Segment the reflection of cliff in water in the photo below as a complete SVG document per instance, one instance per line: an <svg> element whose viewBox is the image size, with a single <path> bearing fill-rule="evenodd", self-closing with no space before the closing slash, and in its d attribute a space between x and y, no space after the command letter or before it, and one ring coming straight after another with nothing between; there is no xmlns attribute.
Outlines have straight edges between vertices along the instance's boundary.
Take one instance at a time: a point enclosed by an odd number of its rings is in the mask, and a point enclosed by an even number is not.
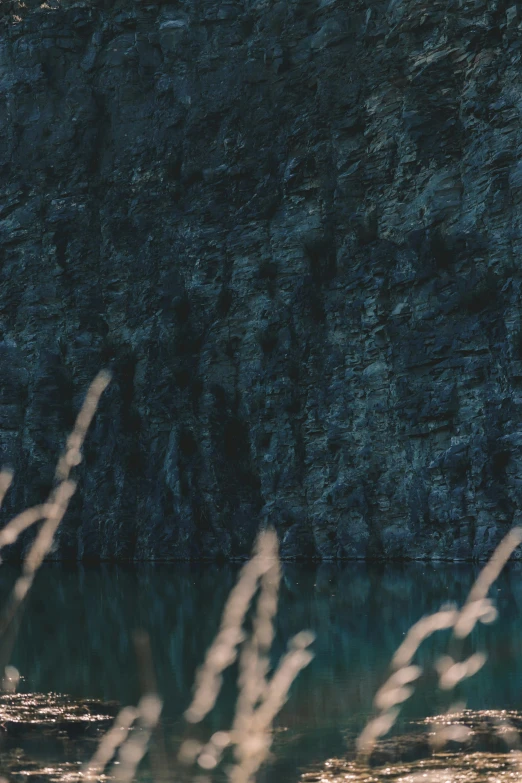
<svg viewBox="0 0 522 783"><path fill-rule="evenodd" d="M72 697L135 704L140 696L131 631L143 626L150 634L159 687L164 699L169 746L173 747L186 730L181 715L188 704L195 671L217 629L224 603L235 580L237 568L228 566L175 564L132 568L110 567L70 570L57 565L44 566L27 603L12 661L22 675L21 691L67 693ZM373 696L385 677L391 656L411 624L449 600L464 602L477 570L471 566L413 564L368 566L353 562L328 566L284 565L273 656L281 655L291 635L307 627L316 632L315 659L299 676L276 723L275 769L281 768L281 780L297 779L298 771L347 749L371 712ZM488 651L488 664L455 695L467 698L470 709L517 709L522 685L522 629L518 620L522 599L521 563L508 567L493 588L500 618L492 627L477 626L462 654L479 648ZM435 679L429 674L434 657L446 650L449 635L440 633L422 647L417 658L428 674L419 681L418 692L405 706L396 733L405 733L410 720L443 711L449 704L435 691ZM223 692L203 731L226 728L230 723L236 696L234 671L226 672ZM16 571L5 566L0 572L0 589L5 596Z"/></svg>
<svg viewBox="0 0 522 783"><path fill-rule="evenodd" d="M27 690L64 692L76 697L94 697L134 703L139 695L131 631L141 626L150 632L157 671L168 710L180 715L188 702L196 668L216 630L227 595L235 582L236 567L173 564L128 570L120 567L68 570L59 566L45 566L28 601L12 663L20 669ZM315 660L296 682L288 712L295 701L310 700L309 720L325 718L325 711L336 710L336 716L367 713L376 690L382 682L390 658L412 623L451 599L463 603L477 570L470 566L429 566L418 563L368 567L360 563L316 567L284 565L274 655L281 655L290 636L305 627L316 631ZM516 615L522 604L522 585L519 564L512 564L493 587L500 617L493 627L477 627L472 644L486 648L490 658L482 674L475 676L470 694L476 708L519 706L510 703L522 682L522 632ZM432 659L434 648L444 650L447 636L439 634L419 653L421 663ZM6 593L15 572L4 568L0 573L0 588ZM311 701L328 693L324 703Z"/></svg>

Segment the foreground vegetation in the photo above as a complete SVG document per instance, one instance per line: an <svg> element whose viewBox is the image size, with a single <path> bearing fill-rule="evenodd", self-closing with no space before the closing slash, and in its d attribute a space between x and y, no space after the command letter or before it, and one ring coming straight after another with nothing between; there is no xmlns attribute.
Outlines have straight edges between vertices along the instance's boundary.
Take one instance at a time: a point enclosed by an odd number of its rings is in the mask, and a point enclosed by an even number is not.
<svg viewBox="0 0 522 783"><path fill-rule="evenodd" d="M219 629L197 673L192 700L184 715L188 726L200 723L215 706L223 681L223 672L237 660L239 674L237 703L231 726L215 732L206 740L186 738L179 749L179 761L212 773L225 758L228 762L227 775L231 783L252 783L271 752L274 719L287 699L292 682L312 658L313 632L303 630L290 640L287 652L274 667L271 655L281 576L277 534L269 528L260 532L252 558L244 565L225 605ZM448 712L429 721L429 750L437 754L449 743L465 746L474 732L464 714L465 705L450 698L458 684L482 669L488 657L481 651L462 657L463 643L478 623L491 623L496 619L497 611L487 593L522 539L522 528L516 527L507 534L477 578L462 608L450 603L413 624L391 660L389 677L374 697L375 714L358 738L355 757L349 762L351 772L338 763L336 775L360 775L383 754L378 745L397 720L401 706L411 695L423 669L413 661L421 644L438 630L451 631L450 651L435 662L439 690L448 694ZM107 373L100 373L91 385L56 469L54 486L46 502L21 512L0 531L0 549L15 542L21 533L38 522L42 523L24 558L21 572L0 618L0 657L4 693L15 693L20 675L10 662L22 609L38 570L52 548L54 538L76 486L69 473L82 461L81 449L100 398L111 379ZM151 770L156 781L172 779L161 736L160 718L162 706L147 634L139 630L135 636L135 647L140 668L142 695L138 705L121 709L80 776L95 781L106 775L130 783L135 777L142 758L150 751ZM490 730L501 736L510 754L511 771L522 774L518 729L506 715L494 716ZM5 469L0 472L0 503L9 488L13 473ZM439 768L431 779L438 780Z"/></svg>

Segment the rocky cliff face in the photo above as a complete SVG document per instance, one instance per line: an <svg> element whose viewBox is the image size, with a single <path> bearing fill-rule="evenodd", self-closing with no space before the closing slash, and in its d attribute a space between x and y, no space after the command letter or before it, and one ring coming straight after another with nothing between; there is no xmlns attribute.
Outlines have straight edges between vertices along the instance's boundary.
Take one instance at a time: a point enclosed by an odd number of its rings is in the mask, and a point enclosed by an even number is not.
<svg viewBox="0 0 522 783"><path fill-rule="evenodd" d="M87 559L244 557L261 522L276 524L285 557L348 558L476 558L485 556L522 512L522 347L521 272L522 228L522 8L499 0L352 0L224 0L39 2L10 0L0 10L0 330L0 444L2 460L17 469L5 514L42 499L51 484L56 459L89 382L102 366L115 373L88 439L78 490L61 533L56 556Z"/></svg>

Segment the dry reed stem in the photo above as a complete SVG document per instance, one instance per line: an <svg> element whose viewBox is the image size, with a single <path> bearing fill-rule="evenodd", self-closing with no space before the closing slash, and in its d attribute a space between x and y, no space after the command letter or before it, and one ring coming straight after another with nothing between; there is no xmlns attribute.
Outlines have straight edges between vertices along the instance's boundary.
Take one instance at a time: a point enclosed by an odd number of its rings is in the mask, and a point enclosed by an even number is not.
<svg viewBox="0 0 522 783"><path fill-rule="evenodd" d="M249 714L244 714L238 709L229 741L235 746L235 756L237 763L229 771L228 776L231 783L252 783L255 774L268 757L272 741L271 727L275 717L286 701L289 689L300 670L309 664L314 655L309 651L292 649L281 661L277 670L268 684L261 704ZM313 641L312 633L306 643ZM217 755L212 766L220 760Z"/></svg>
<svg viewBox="0 0 522 783"><path fill-rule="evenodd" d="M488 606L496 611L491 603L486 597L491 586L498 577L514 551L522 541L522 527L515 527L503 538L490 559L479 574L461 611L460 616L454 627L454 636L461 639L466 637L471 631L476 623L477 617L481 607L486 610Z"/></svg>
<svg viewBox="0 0 522 783"><path fill-rule="evenodd" d="M394 655L391 664L392 669L397 670L409 665L421 644L424 641L437 631L452 628L458 617L458 610L455 608L445 608L433 614L422 618L413 625L407 633L406 637Z"/></svg>
<svg viewBox="0 0 522 783"><path fill-rule="evenodd" d="M231 732L216 732L205 746L193 740L183 742L179 757L182 761L191 762L197 758L199 766L209 771L217 766L226 747L233 745L236 764L229 769L228 776L231 783L250 783L262 763L267 759L272 740L271 728L274 718L285 702L291 685L300 670L310 663L313 656L306 648L314 639L312 632L300 632L290 642L288 651L269 680L270 659L269 655L274 636L274 619L277 611L278 593L281 578L277 535L272 529L259 533L253 558L243 568L226 604L220 629L197 676L195 694L191 705L185 714L188 721L195 723L202 719L214 705L221 686L221 672L236 659L238 645L243 642L239 662L239 693ZM246 639L242 627L246 613L259 586L259 594L250 637Z"/></svg>
<svg viewBox="0 0 522 783"><path fill-rule="evenodd" d="M0 548L15 542L22 532L40 519L44 521L23 562L22 576L17 579L0 625L0 631L5 632L17 615L18 611L32 584L35 576L43 561L52 548L54 537L76 487L76 483L69 479L70 470L81 463L81 449L101 396L110 381L110 373L103 371L98 374L89 388L86 397L56 469L55 478L58 483L45 503L26 510L12 519L0 533ZM155 692L144 693L136 709L127 707L120 711L112 728L102 737L97 750L90 762L84 767L83 774L88 779L98 778L119 747L119 764L113 777L120 783L129 783L133 780L138 765L146 752L151 734L158 722L163 703ZM14 667L5 666L2 683L4 690L12 692L16 687L20 675ZM11 483L13 474L6 469L0 472L0 505ZM130 734L132 726L136 722L138 727ZM15 642L13 634L9 646ZM144 673L150 679L149 671Z"/></svg>
<svg viewBox="0 0 522 783"><path fill-rule="evenodd" d="M51 549L56 531L67 509L69 501L76 489L76 483L68 479L71 468L81 462L80 450L102 394L110 381L110 374L103 370L96 377L88 389L84 403L78 415L72 432L68 439L64 453L60 459L56 471L56 478L59 482L45 503L26 510L9 522L0 533L0 549L15 542L22 531L41 519L44 521L23 562L22 574L16 581L0 622L0 634L4 634L15 618L33 582L36 572ZM10 470L5 469L0 472L0 504L11 483L13 475ZM12 633L9 642L11 649L15 639Z"/></svg>
<svg viewBox="0 0 522 783"><path fill-rule="evenodd" d="M72 432L68 438L64 452L60 458L55 473L56 479L61 483L53 490L45 503L25 510L11 520L0 532L0 550L7 545L13 544L21 533L30 526L41 519L53 518L54 521L64 501L69 489L73 489L68 499L76 488L71 481L67 489L61 489L62 483L67 481L71 468L81 463L81 455L80 450L102 394L110 381L111 375L106 371L101 371L96 377L88 389L84 403L78 415ZM14 474L10 470L4 469L0 473L0 503L2 502L6 492L10 485ZM33 546L34 551L31 561L27 564L29 569L37 562L39 549ZM42 537L48 541L47 533Z"/></svg>
<svg viewBox="0 0 522 783"><path fill-rule="evenodd" d="M120 783L130 783L134 778L138 766L147 751L151 735L158 723L162 708L162 701L156 693L148 693L141 697L137 707L137 723L124 743L120 745L118 757L119 764L114 771L114 779Z"/></svg>
<svg viewBox="0 0 522 783"><path fill-rule="evenodd" d="M190 723L196 723L202 720L214 706L222 684L222 672L236 660L238 646L245 638L242 627L246 613L258 588L259 579L272 567L277 538L275 532L267 531L258 537L254 557L242 567L237 584L232 590L225 606L219 631L214 641L208 650L203 664L197 672L193 699L185 714L185 719Z"/></svg>
<svg viewBox="0 0 522 783"><path fill-rule="evenodd" d="M76 488L76 483L69 481L65 481L56 488L53 502L49 504L49 512L46 516L45 521L30 549L23 565L22 574L16 581L0 620L0 634L4 634L6 630L13 622L19 611L21 606L33 583L35 575L45 556L51 548L54 534L64 515L70 499ZM9 640L10 647L9 655L15 640L15 634Z"/></svg>
<svg viewBox="0 0 522 783"><path fill-rule="evenodd" d="M453 636L460 641L470 634L477 622L490 623L497 619L498 613L492 601L486 597L491 586L497 578L513 552L522 541L522 527L512 529L499 544L489 561L479 574L458 617L453 629ZM437 662L436 666L439 672L439 687L444 690L454 689L458 683L464 679L473 675L485 664L487 657L484 653L476 653L463 662L456 662L449 656L444 656Z"/></svg>
<svg viewBox="0 0 522 783"><path fill-rule="evenodd" d="M469 635L477 622L490 623L496 619L497 611L487 594L517 546L522 542L522 527L515 527L502 539L489 560L480 572L461 610L453 606L447 606L435 613L422 618L412 626L391 660L392 674L376 694L374 704L380 712L376 717L369 721L357 739L356 746L359 759L363 761L367 760L377 740L391 729L397 718L400 709L396 707L412 695L414 687L404 687L422 673L421 667L412 667L411 663L421 643L438 630L453 628L453 636L459 640ZM439 687L443 690L452 690L462 680L473 675L482 668L488 656L482 653L475 653L463 662L456 662L449 656L444 656L435 663L439 674ZM444 733L440 731L434 741L437 745Z"/></svg>
<svg viewBox="0 0 522 783"><path fill-rule="evenodd" d="M113 726L101 737L96 751L89 762L83 766L82 775L89 780L98 779L104 772L118 750L118 759L112 770L114 778L119 783L129 783L133 780L138 766L147 751L151 735L158 725L163 703L156 691L156 679L153 666L149 635L140 629L133 634L143 694L136 708L128 706L123 708L116 717ZM166 765L162 747L152 760L154 780L167 780Z"/></svg>
<svg viewBox="0 0 522 783"><path fill-rule="evenodd" d="M393 673L376 694L374 700L374 704L381 710L387 710L392 706L403 701L411 695L412 690L409 684L418 678L422 674L422 669L418 666L409 665L404 667Z"/></svg>
<svg viewBox="0 0 522 783"><path fill-rule="evenodd" d="M470 634L478 621L487 624L493 622L498 616L497 609L487 595L491 586L498 577L513 552L522 541L522 527L515 527L502 540L487 563L479 573L461 610L453 627L453 637L461 641ZM464 661L456 661L449 655L442 656L436 663L435 667L439 675L438 687L442 690L453 691L461 681L474 675L485 665L488 657L485 653L478 652L473 654ZM441 749L448 740L463 740L469 732L464 726L451 724L436 729L430 741L434 749ZM450 706L447 715L464 710L465 702Z"/></svg>
<svg viewBox="0 0 522 783"><path fill-rule="evenodd" d="M65 513L69 502L77 487L76 481L64 480L58 486L52 496L51 503L47 504L49 508L44 521L24 560L23 573L27 579L32 579L42 563L45 557L51 550L56 531Z"/></svg>
<svg viewBox="0 0 522 783"><path fill-rule="evenodd" d="M52 511L52 504L46 501L46 503L35 506L25 510L12 519L0 532L0 550L6 546L13 544L22 532L36 522L47 517Z"/></svg>
<svg viewBox="0 0 522 783"><path fill-rule="evenodd" d="M156 676L149 633L142 629L137 629L133 635L134 645L138 666L142 695L151 695L159 698ZM163 733L159 714L155 726L155 740L150 749L151 769L155 783L166 781L170 779L168 774L166 753Z"/></svg>
<svg viewBox="0 0 522 783"><path fill-rule="evenodd" d="M82 772L82 776L89 780L97 779L101 775L119 747L126 741L131 727L138 716L138 710L133 707L124 707L118 714L115 719L113 725L102 737L95 753L90 760L83 767Z"/></svg>
<svg viewBox="0 0 522 783"><path fill-rule="evenodd" d="M0 471L0 508L2 504L5 496L12 482L13 476L13 471L7 468L5 468Z"/></svg>
<svg viewBox="0 0 522 783"><path fill-rule="evenodd" d="M267 557L272 561L269 568L260 577L260 593L258 598L255 617L253 621L253 632L250 638L245 641L242 648L239 663L239 693L232 731L238 734L246 730L252 719L256 706L266 691L266 677L270 668L269 654L274 634L273 621L277 612L278 594L281 575L278 557L278 544L276 535L272 535L272 540L265 539Z"/></svg>
<svg viewBox="0 0 522 783"><path fill-rule="evenodd" d="M443 656L436 662L435 666L439 674L439 678L438 687L442 690L453 690L459 682L477 673L484 665L487 659L487 655L483 653L478 652L473 654L466 660L459 662L455 662L451 656Z"/></svg>
<svg viewBox="0 0 522 783"><path fill-rule="evenodd" d="M229 780L233 783L249 783L268 756L272 741L271 727L274 719L286 701L290 687L300 671L308 665L313 658L313 654L305 649L316 638L312 632L301 632L290 640L288 652L282 659L271 679L265 683L259 706L246 713L242 712L242 700L238 699L233 728L231 734L231 741L235 746L235 756L238 763L229 771Z"/></svg>

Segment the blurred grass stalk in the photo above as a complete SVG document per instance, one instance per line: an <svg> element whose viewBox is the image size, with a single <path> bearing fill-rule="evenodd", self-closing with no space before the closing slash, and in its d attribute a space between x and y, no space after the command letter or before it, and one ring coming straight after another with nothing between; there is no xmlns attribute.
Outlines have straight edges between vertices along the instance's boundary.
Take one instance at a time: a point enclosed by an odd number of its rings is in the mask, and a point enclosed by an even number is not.
<svg viewBox="0 0 522 783"><path fill-rule="evenodd" d="M211 771L218 765L226 748L232 746L236 763L228 769L230 783L251 783L258 769L268 758L272 741L272 723L286 701L290 687L300 671L310 663L314 655L307 649L315 637L311 631L302 631L290 640L287 651L270 677L270 652L274 637L274 619L277 612L278 596L281 575L276 532L270 528L259 533L253 557L241 570L238 580L225 605L219 630L196 676L193 699L185 714L186 721L193 724L199 723L214 707L223 682L222 674L237 658L240 644L238 685L239 692L231 731L217 731L205 746L194 740L186 740L181 747L179 757L182 762L189 763L196 761L201 768ZM243 626L249 608L259 590L258 597L250 635L245 633Z"/></svg>
<svg viewBox="0 0 522 783"><path fill-rule="evenodd" d="M226 603L218 633L197 673L192 702L184 714L188 724L200 723L215 705L223 682L222 672L236 661L239 647L239 693L231 731L217 731L205 745L193 740L185 740L178 756L185 763L197 762L202 769L212 770L220 763L225 749L232 746L236 763L228 771L229 783L250 783L270 753L273 720L286 701L290 687L300 671L310 663L314 655L307 649L314 639L313 632L303 631L291 639L287 651L270 677L270 657L281 576L277 535L273 529L260 531L252 558L241 570L239 578ZM55 535L77 486L69 477L71 469L81 463L81 448L103 392L110 381L110 374L102 370L92 382L55 471L55 486L44 503L25 510L10 521L0 532L0 549L15 543L22 532L39 521L43 522L23 561L22 574L16 581L0 619L0 667L3 691L10 692L16 690L20 674L8 663L16 636L20 610L42 563L52 548ZM412 684L422 674L422 668L411 663L421 643L438 630L453 628L453 638L460 641L470 634L477 622L490 623L497 618L497 610L486 594L516 548L522 541L522 527L515 527L507 534L479 574L462 609L449 605L413 624L391 661L391 676L375 695L374 704L379 713L366 726L356 742L360 760L367 760L377 741L392 728L399 713L399 707L414 691ZM125 707L119 713L112 728L103 736L93 757L84 767L83 774L88 779L98 779L118 750L118 764L113 773L118 783L130 783L147 749L150 738L159 721L162 703L152 684L152 662L148 659L142 673L149 682L137 707ZM436 662L440 689L450 691L460 682L480 670L488 657L482 653L475 653L460 663L447 654ZM433 745L438 749L449 739L463 739L465 727L447 725L434 732ZM0 507L13 479L12 471L4 468L0 473ZM242 627L257 592L258 597L250 635ZM452 704L447 716L457 712L463 705ZM148 638L141 636L141 650L148 649ZM167 774L162 761L162 778Z"/></svg>
<svg viewBox="0 0 522 783"><path fill-rule="evenodd" d="M197 760L201 768L209 770L217 766L226 747L234 746L236 763L229 771L231 783L249 783L268 755L272 740L272 721L285 702L292 682L314 656L307 648L315 638L311 632L301 632L290 641L289 648L269 680L270 652L274 636L273 622L277 611L280 571L277 534L272 529L259 533L253 557L243 568L225 606L220 629L197 676L193 701L184 715L189 723L200 722L214 705L222 685L222 672L236 660L239 645L243 643L239 660L239 695L231 732L216 732L206 746L191 744L188 740L181 749L180 758ZM23 531L39 521L43 522L23 561L22 571L0 616L0 667L4 692L15 692L20 677L16 669L8 664L16 636L21 608L42 563L52 548L55 535L77 486L69 477L71 469L81 463L81 448L103 392L111 380L109 372L101 371L92 382L55 471L55 486L44 503L25 510L10 521L0 532L0 549L15 543ZM118 758L112 772L118 783L130 783L147 749L151 736L159 721L162 703L156 691L148 635L141 633L136 638L138 657L141 661L143 695L137 707L125 707L119 713L112 727L101 739L93 757L83 768L83 776L90 780L99 778L117 752ZM251 635L245 634L242 627L248 610L259 589L259 593ZM13 479L12 471L4 468L0 473L0 506ZM167 775L162 752L153 764L163 780Z"/></svg>
<svg viewBox="0 0 522 783"><path fill-rule="evenodd" d="M376 717L369 721L357 740L356 746L359 760L366 764L378 739L385 735L393 727L400 710L399 706L415 692L412 683L422 675L422 668L411 663L422 642L438 630L453 629L452 638L460 642L471 633L477 622L490 623L496 619L498 613L491 599L487 597L490 588L522 540L522 527L514 527L502 540L476 579L461 610L454 604L447 604L437 612L422 618L410 628L404 640L395 653L391 662L392 673L374 697L374 705L379 712ZM488 659L486 653L475 653L463 661L456 661L449 655L442 656L434 666L439 674L438 686L441 690L452 691L458 683L478 672ZM462 741L468 735L466 727L451 724L451 717L465 708L463 704L452 704L447 711L448 721L446 725L435 725L431 743L434 749L441 749L448 740Z"/></svg>
<svg viewBox="0 0 522 783"><path fill-rule="evenodd" d="M200 768L210 771L217 767L226 749L233 746L236 763L228 769L230 783L251 783L260 766L267 760L271 746L273 720L286 701L290 687L300 670L312 660L313 655L307 648L315 638L310 631L304 631L291 638L288 649L270 678L270 652L274 636L274 619L277 611L280 571L277 534L272 529L259 533L253 556L241 569L240 576L225 605L219 630L197 674L192 702L185 712L187 723L198 724L215 706L223 681L222 674L237 658L239 645L239 693L231 731L216 731L206 744L190 738L183 743L179 752L179 760L186 764L197 762ZM84 766L83 774L88 780L98 779L118 751L117 765L112 770L117 783L130 783L145 752L153 730L158 724L161 706L153 680L137 708L125 707L120 711L112 727L101 739L96 752L89 763ZM248 610L259 590L251 634L244 632L243 626ZM155 778L164 780L166 775L164 756L160 750ZM152 672L150 660L144 670L145 674Z"/></svg>
<svg viewBox="0 0 522 783"><path fill-rule="evenodd" d="M188 723L199 724L215 705L223 682L222 672L236 661L239 649L239 693L231 731L217 731L205 745L195 740L185 740L178 756L185 763L197 762L201 768L210 771L218 765L226 748L233 747L235 762L228 770L229 783L250 783L270 753L273 720L287 700L290 687L300 671L310 663L314 655L307 649L314 639L312 631L302 631L291 639L287 651L270 677L270 657L281 576L277 535L273 529L260 531L252 558L241 570L239 578L226 603L218 633L197 673L192 702L184 714ZM20 610L42 563L52 548L55 535L77 486L69 477L71 469L81 463L81 448L103 393L110 381L110 374L102 370L92 382L55 471L55 486L44 503L25 510L10 521L0 532L0 549L15 543L21 533L37 522L43 522L23 561L22 571L0 616L0 667L3 691L15 692L20 675L9 661L17 632ZM496 619L497 611L487 593L516 548L522 541L522 527L515 527L507 534L479 574L462 609L449 605L413 624L391 661L391 676L375 695L374 704L379 713L366 726L357 741L358 758L366 762L378 739L392 728L399 713L399 706L413 694L413 684L423 670L412 662L421 643L438 630L453 628L453 639L462 640L470 634L477 622L490 623ZM98 779L118 751L118 764L113 769L117 783L130 783L147 749L150 738L159 721L162 705L153 682L152 661L148 657L142 672L149 684L136 708L126 707L120 711L111 729L103 736L93 757L83 768L86 779ZM449 691L481 669L488 657L482 653L476 653L461 662L446 654L436 662L440 689ZM438 749L449 739L463 739L464 727L447 725L434 732L433 745ZM13 471L4 468L0 473L0 507L13 479ZM243 628L247 613L258 592L251 633L247 634ZM142 636L138 647L149 650L148 639ZM452 704L447 716L457 712L463 705ZM162 760L161 779L167 774Z"/></svg>
<svg viewBox="0 0 522 783"><path fill-rule="evenodd" d="M102 394L111 380L110 372L101 371L90 385L72 431L67 440L65 449L60 458L55 473L55 485L48 498L44 503L25 510L10 521L0 532L0 552L5 546L15 543L22 532L37 522L44 520L23 561L22 574L16 581L10 596L0 616L0 669L3 673L2 687L9 692L15 691L18 680L16 670L8 664L16 636L20 611L24 601L33 583L35 576L43 561L52 549L55 534L68 506L70 500L76 489L76 482L69 479L70 470L81 463L81 450L86 434L94 416ZM0 505L13 479L13 471L3 468L0 474Z"/></svg>
<svg viewBox="0 0 522 783"><path fill-rule="evenodd" d="M71 469L82 463L81 449L102 395L111 379L110 373L102 370L91 384L55 471L55 485L48 498L44 503L25 510L10 521L0 532L0 549L16 542L21 533L37 522L44 520L23 562L22 574L16 581L7 603L0 618L0 665L3 672L2 687L5 692L15 692L19 679L19 672L8 663L16 637L21 607L33 583L36 573L52 548L55 535L77 486L76 482L69 479ZM114 779L120 783L129 783L134 777L138 766L147 750L150 738L158 723L163 703L152 686L153 672L148 635L138 633L136 640L144 691L137 708L127 707L120 711L111 730L103 737L94 756L88 764L84 766L83 773L87 779L94 779L99 777L119 748L118 764L114 772ZM0 506L13 479L12 470L4 469L0 473Z"/></svg>

